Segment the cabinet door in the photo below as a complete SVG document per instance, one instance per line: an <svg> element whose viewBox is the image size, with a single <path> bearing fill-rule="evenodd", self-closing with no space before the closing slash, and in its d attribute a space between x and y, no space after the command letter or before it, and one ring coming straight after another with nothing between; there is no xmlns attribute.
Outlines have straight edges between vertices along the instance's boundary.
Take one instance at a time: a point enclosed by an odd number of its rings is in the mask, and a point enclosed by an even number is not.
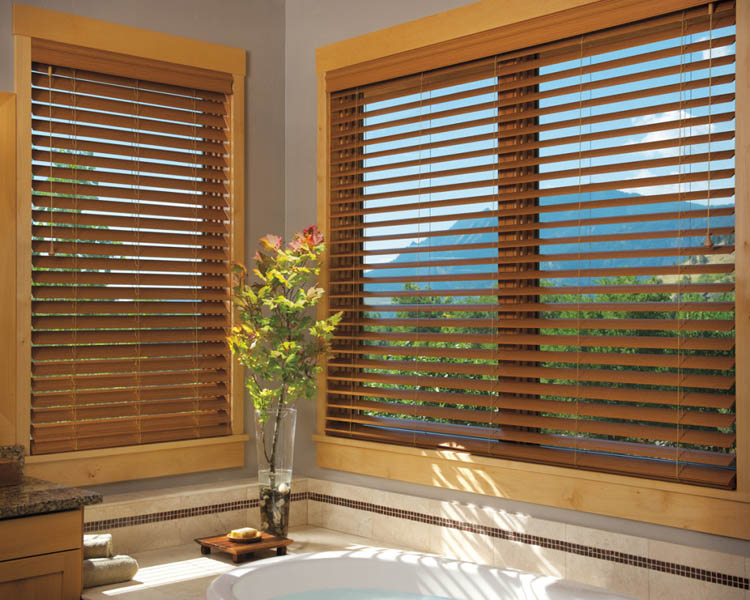
<svg viewBox="0 0 750 600"><path fill-rule="evenodd" d="M0 598L31 600L80 600L82 580L82 550L70 551L0 562Z"/></svg>

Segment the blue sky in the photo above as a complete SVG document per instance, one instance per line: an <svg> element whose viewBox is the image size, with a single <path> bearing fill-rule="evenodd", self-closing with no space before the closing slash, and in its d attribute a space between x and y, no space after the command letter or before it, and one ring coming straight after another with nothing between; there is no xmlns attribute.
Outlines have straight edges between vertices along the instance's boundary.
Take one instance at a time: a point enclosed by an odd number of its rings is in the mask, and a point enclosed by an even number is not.
<svg viewBox="0 0 750 600"><path fill-rule="evenodd" d="M709 127L704 124L625 135L617 138L578 142L578 137L603 131L636 128L683 119L692 120L734 111L733 101L706 106L702 99L733 93L735 82L715 83L734 72L734 64L720 64L734 53L733 26L713 31L713 66L693 69L709 58L706 33L679 38L542 67L539 76L569 71L566 77L539 84L539 93L569 88L568 92L540 100L539 108L551 110L568 105L566 109L539 117L539 124L568 121L570 126L541 133L540 140L552 142L567 137L569 142L540 149L539 156L551 161L539 166L540 174L567 171L558 177L540 182L541 190L618 180L631 181L633 186L620 190L646 195L706 190L706 182L639 187L638 181L644 178L703 172L708 166L706 161L690 162L690 157L710 152L708 143L626 152L625 146L709 135ZM418 209L367 215L366 235L413 234L404 240L366 243L367 250L403 247L421 239L424 232L446 230L456 223L450 219L430 224L378 227L376 222L402 218L478 213L495 207L496 186L480 184L496 177L494 148L498 146L496 140L456 144L442 148L419 151L418 145L496 132L497 124L469 126L457 131L418 135L421 128L495 117L497 109L490 107L457 116L383 128L366 133L365 154L402 148L403 152L382 158L365 159L366 168L393 164L394 168L366 173L365 195L414 190L421 187L475 182L478 186L467 192L440 192L365 201L366 208L422 204ZM474 89L478 94L470 98L441 102L365 119L365 126L385 124L390 120L433 114L441 111L496 102L494 78L422 93L422 101ZM662 58L638 64L585 73L588 68L638 54L652 53L695 44L697 50L687 55ZM671 67L677 72L670 75L589 90L583 89L590 84L640 71L651 72ZM670 85L675 90L649 97L645 100L627 100L579 109L578 105L590 100L644 90L668 89ZM627 161L632 163L660 159L683 163L660 166L636 166L613 173L580 175L578 171ZM671 110L656 110L620 119L580 125L579 121L592 117L671 103ZM488 150L488 156L401 167L397 164L407 160L422 161L450 154ZM429 206L433 202L469 194L487 198L471 205L444 208ZM420 101L420 94L415 94L365 106L367 112ZM434 175L421 181L378 184L379 180L418 173ZM576 154L609 147L618 148L618 154L579 159ZM734 140L711 140L711 155L733 149ZM443 170L483 166L488 169L469 174L440 176ZM714 123L710 131L712 137L734 129L734 120ZM712 170L733 168L733 158L711 161ZM378 142L380 138L414 131L414 136L406 140ZM733 179L718 180L711 181L711 189L734 186ZM396 254L366 257L368 263L390 261ZM710 78L713 85L690 89L691 83ZM712 201L712 206L733 204L733 198ZM572 218L571 214L559 213L554 219ZM665 204L665 210L678 210L677 206ZM558 160L555 156L574 155ZM553 203L554 197L541 202ZM691 106L692 101L703 106Z"/></svg>

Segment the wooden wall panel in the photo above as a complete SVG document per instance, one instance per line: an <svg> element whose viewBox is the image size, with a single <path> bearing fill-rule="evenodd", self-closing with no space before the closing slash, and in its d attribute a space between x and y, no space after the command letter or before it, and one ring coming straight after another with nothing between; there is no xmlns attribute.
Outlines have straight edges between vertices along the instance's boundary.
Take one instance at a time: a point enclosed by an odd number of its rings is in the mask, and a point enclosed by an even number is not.
<svg viewBox="0 0 750 600"><path fill-rule="evenodd" d="M736 311L735 315L736 359L736 382L737 476L737 490L746 494L750 493L750 371L747 367L750 363L750 3L746 1L737 2L736 87L736 131L735 152L736 188L735 211L736 250L735 263L735 299Z"/></svg>
<svg viewBox="0 0 750 600"><path fill-rule="evenodd" d="M16 139L16 94L0 93L0 257L0 318L0 340L5 340L0 346L0 445L11 445L16 443L16 421L17 415L15 382L16 362L16 347L9 341L15 339L16 329L16 300L15 291L16 269L16 231L15 227L16 215L15 191L16 185L15 149Z"/></svg>
<svg viewBox="0 0 750 600"><path fill-rule="evenodd" d="M16 442L25 446L27 456L30 452L30 424L31 362L30 353L31 331L31 132L31 38L26 36L15 36L14 43L15 89L17 100L16 153L16 275L15 284L16 306L16 363L15 367L17 412L16 417Z"/></svg>
<svg viewBox="0 0 750 600"><path fill-rule="evenodd" d="M27 457L25 471L27 475L66 485L77 486L93 485L126 480L158 477L178 474L225 469L244 466L244 450L248 435L234 435L214 438L143 445Z"/></svg>
<svg viewBox="0 0 750 600"><path fill-rule="evenodd" d="M400 481L533 503L680 528L746 540L750 540L750 517L747 499L721 490L709 490L724 495L720 498L690 493L690 488L681 484L665 484L650 487L630 478L590 472L583 477L571 476L565 469L471 456L465 453L416 449L346 439L315 436L318 446L317 450L318 466L326 468Z"/></svg>

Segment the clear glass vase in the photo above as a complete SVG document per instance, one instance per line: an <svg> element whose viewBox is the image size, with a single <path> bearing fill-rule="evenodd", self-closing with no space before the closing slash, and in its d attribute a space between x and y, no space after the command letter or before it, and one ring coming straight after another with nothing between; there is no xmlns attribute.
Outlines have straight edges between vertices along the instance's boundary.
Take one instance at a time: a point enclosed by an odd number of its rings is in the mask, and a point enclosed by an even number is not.
<svg viewBox="0 0 750 600"><path fill-rule="evenodd" d="M277 410L270 410L262 416L256 409L255 414L256 440L260 503L260 516L261 530L275 536L286 537L288 532L295 429L297 410L291 407L284 407Z"/></svg>

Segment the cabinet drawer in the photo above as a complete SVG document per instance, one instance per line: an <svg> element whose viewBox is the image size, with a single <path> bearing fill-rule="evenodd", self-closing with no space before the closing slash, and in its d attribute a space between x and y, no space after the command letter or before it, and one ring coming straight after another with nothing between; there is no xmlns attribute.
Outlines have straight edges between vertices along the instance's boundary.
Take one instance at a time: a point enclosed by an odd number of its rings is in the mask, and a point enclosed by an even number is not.
<svg viewBox="0 0 750 600"><path fill-rule="evenodd" d="M82 545L83 509L76 510L17 518L0 521L0 561L4 561L24 557L61 551L80 549Z"/></svg>

